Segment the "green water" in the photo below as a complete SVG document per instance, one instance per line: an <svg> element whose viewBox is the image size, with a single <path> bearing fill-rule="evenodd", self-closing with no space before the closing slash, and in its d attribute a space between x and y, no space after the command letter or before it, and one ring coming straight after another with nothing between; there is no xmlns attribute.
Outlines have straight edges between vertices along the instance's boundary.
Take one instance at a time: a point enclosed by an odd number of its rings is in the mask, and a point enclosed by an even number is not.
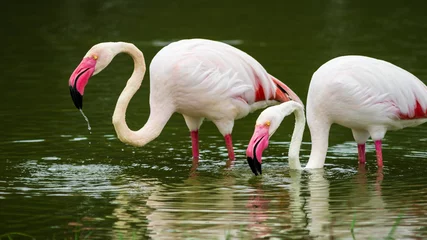
<svg viewBox="0 0 427 240"><path fill-rule="evenodd" d="M84 110L92 126L91 134L83 117L73 104L68 90L68 78L89 48L96 43L106 41L131 41L144 52L148 65L156 53L170 41L198 37L224 41L247 52L261 62L269 72L287 84L305 101L311 74L324 62L339 55L358 54L384 59L408 70L423 80L427 80L427 4L420 1L351 1L339 0L317 1L174 1L64 0L60 1L11 1L3 3L0 17L2 52L1 56L0 137L0 234L15 232L25 233L39 239L168 239L246 239L263 238L286 239L352 239L351 228L353 222L355 239L381 239L388 236L400 215L401 219L393 235L396 239L427 239L427 140L425 126L387 133L383 146L385 168L380 172L375 165L375 154L372 142L367 145L367 167L359 168L357 162L357 149L350 130L337 126L332 127L327 162L323 170L298 173L289 170L286 158L294 117L287 118L271 140L269 148L265 153L262 177L254 177L245 160L245 150L251 136L258 112L236 122L233 137L237 161L231 169L226 167L227 153L223 138L212 123L206 122L200 130L201 165L192 172L191 145L189 133L182 116L175 114L157 139L143 148L127 146L117 139L111 122L112 112L118 97L132 71L132 59L125 55L118 55L107 69L93 78L85 90ZM149 113L148 97L149 81L148 76L132 101L126 114L130 128L139 129L145 122ZM302 164L306 164L310 149L310 137L307 129L302 147ZM13 239L29 239L22 236L11 235Z"/></svg>

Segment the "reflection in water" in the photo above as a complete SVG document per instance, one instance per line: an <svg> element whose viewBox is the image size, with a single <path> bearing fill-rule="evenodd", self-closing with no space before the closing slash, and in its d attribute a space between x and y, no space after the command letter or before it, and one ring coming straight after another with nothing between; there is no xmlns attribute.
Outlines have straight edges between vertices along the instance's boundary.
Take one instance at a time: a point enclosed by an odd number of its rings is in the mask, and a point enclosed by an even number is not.
<svg viewBox="0 0 427 240"><path fill-rule="evenodd" d="M215 179L203 177L193 174L184 182L168 185L154 182L147 187L147 179L131 182L136 190L133 195L126 191L121 192L113 202L116 206L112 216L118 220L114 224L115 234L137 232L137 236L146 234L155 239L200 238L224 239L230 236L237 238L256 238L309 235L318 238L327 238L331 236L337 236L342 232L344 237L349 235L349 225L341 225L331 226L329 204L329 181L324 177L325 173L321 171L312 171L308 174L295 171L290 172L289 184L281 185L272 190L269 182L278 179L253 179L248 186L237 181L233 172L227 172ZM352 219L351 215L335 216L336 222L344 222ZM147 224L147 232L140 233L141 226Z"/></svg>
<svg viewBox="0 0 427 240"><path fill-rule="evenodd" d="M330 201L334 201L330 197L330 183L325 177L325 170L321 169L317 170L310 170L307 179L307 192L301 191L304 187L304 183L299 172L290 172L292 180L291 186L293 190L290 195L290 203L294 210L293 218L300 220L299 227L304 226L309 231L309 235L317 239L344 238L349 237L352 222L354 217L356 221L355 230L355 236L359 239L367 239L374 236L379 237L387 237L394 223L389 220L398 215L393 208L388 209L383 199L381 191L381 184L383 180L383 168L378 168L376 175L376 179L372 185L369 183L365 165L361 165L355 177L355 181L358 186L349 194L345 196L339 195L340 202L349 202L351 206L342 206L340 207L334 206L331 211ZM414 235L415 227L405 226L399 226L393 236L399 238ZM307 198L300 196L308 194ZM335 209L341 210L338 214ZM308 222L307 226L303 225Z"/></svg>
<svg viewBox="0 0 427 240"><path fill-rule="evenodd" d="M146 216L150 214L151 210L147 203L148 198L152 195L161 190L161 184L153 179L140 179L138 180L133 180L130 184L131 188L123 189L112 202L116 206L113 211L111 217L115 219L113 226L112 236L132 236L132 239L145 239L147 234L146 230L148 222Z"/></svg>
<svg viewBox="0 0 427 240"><path fill-rule="evenodd" d="M271 201L264 197L264 192L262 189L261 183L257 182L254 187L256 189L253 196L249 197L249 201L245 206L249 211L249 223L247 226L248 231L251 232L251 236L254 238L261 238L268 237L271 232L272 232L272 228L265 223L269 219L268 212L268 206Z"/></svg>
<svg viewBox="0 0 427 240"><path fill-rule="evenodd" d="M310 195L307 206L309 214L308 213L309 222L308 229L310 233L310 236L317 237L330 237L328 236L330 233L328 227L330 220L331 215L329 211L329 182L324 176L324 169L319 169L317 170L312 170L308 180L308 190Z"/></svg>
<svg viewBox="0 0 427 240"><path fill-rule="evenodd" d="M354 232L357 239L366 239L373 236L387 237L394 223L391 219L399 214L394 208L388 208L383 199L381 188L383 177L382 169L378 169L374 181L369 181L370 175L361 165L356 175L346 181L358 186L351 189L346 189L349 185L335 186L335 196L331 196L330 183L326 176L331 173L323 169L304 172L290 170L287 183L270 186L279 179L251 179L249 185L243 184L236 179L235 173L229 172L215 179L191 175L188 179L181 183L167 185L155 182L147 186L147 179L132 182L137 190L134 195L124 191L113 202L116 206L112 216L118 220L113 224L116 234L137 231L142 226L147 225L147 232L138 233L142 238L145 234L155 239L199 238L225 239L229 237L236 238L259 238L309 236L316 239L347 238L351 236L350 227L354 217L356 221ZM394 237L413 236L415 227L398 225Z"/></svg>
<svg viewBox="0 0 427 240"><path fill-rule="evenodd" d="M355 219L354 233L357 239L367 239L373 235L383 237L388 235L397 217L403 212L404 217L393 235L397 238L404 238L410 236L423 236L420 232L426 211L426 204L424 196L427 191L423 184L410 186L397 195L393 188L403 189L399 182L389 180L390 172L381 168L371 172L363 164L357 169L346 170L337 168L305 171L292 171L280 169L270 169L261 177L252 177L245 163L237 162L234 168L213 172L214 176L208 176L207 172L212 171L212 165L203 171L190 171L189 177L178 179L170 170L171 181L161 183L158 179L127 174L128 169L104 164L88 164L84 166L60 163L61 160L49 161L44 162L28 161L19 166L32 173L27 177L23 177L12 182L15 186L8 187L32 199L38 196L57 197L81 196L86 198L86 205L77 207L82 214L78 219L68 219L66 228L71 236L76 229L84 230L83 235L94 232L93 236L122 236L143 239L149 237L157 239L201 238L224 239L230 237L238 239L265 238L283 238L308 237L318 239L349 238L351 222ZM105 215L93 215L93 203L92 199L108 199L112 209ZM110 222L107 232L99 226ZM0 186L0 192L5 192L5 188ZM6 199L10 196L3 194ZM165 172L162 168L155 168Z"/></svg>
<svg viewBox="0 0 427 240"><path fill-rule="evenodd" d="M226 174L218 179L208 179L199 177L196 175L189 178L182 184L175 184L167 186L153 193L147 200L147 206L153 210L152 212L147 215L149 232L149 236L156 239L160 238L189 237L194 237L199 238L204 236L217 237L223 238L227 234L236 234L235 224L243 224L248 221L244 219L235 218L235 210L236 203L233 197L235 191L232 188L235 183L235 178L230 174ZM216 186L223 186L219 188Z"/></svg>
<svg viewBox="0 0 427 240"><path fill-rule="evenodd" d="M330 224L329 201L329 181L324 176L324 169L317 169L315 170L310 170L308 175L304 174L304 178L302 177L302 173L298 171L290 171L291 180L290 199L290 210L292 214L292 222L297 231L308 232L308 235L318 238L329 237L329 233L326 227ZM307 181L307 185L303 183Z"/></svg>

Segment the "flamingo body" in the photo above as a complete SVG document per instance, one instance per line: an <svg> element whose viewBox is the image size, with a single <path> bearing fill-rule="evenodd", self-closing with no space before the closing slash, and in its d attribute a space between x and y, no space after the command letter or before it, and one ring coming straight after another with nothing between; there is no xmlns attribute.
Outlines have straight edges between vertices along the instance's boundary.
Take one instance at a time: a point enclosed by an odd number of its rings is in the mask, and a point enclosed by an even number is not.
<svg viewBox="0 0 427 240"><path fill-rule="evenodd" d="M235 158L231 138L231 134L235 119L242 118L257 109L289 100L301 101L293 91L280 81L268 74L264 68L252 57L240 50L224 43L201 39L190 39L171 43L159 51L150 64L150 115L146 124L139 131L132 131L126 126L125 113L130 100L139 88L145 73L145 62L142 52L132 44L122 42L97 44L90 49L81 63L72 74L69 81L71 94L77 108L81 108L83 90L92 74L96 74L103 70L119 52L124 52L130 54L134 60L135 67L132 75L118 100L113 117L113 122L119 139L126 143L137 146L143 146L157 137L173 113L177 112L182 114L191 133L194 159L198 159L198 131L204 119L213 121L225 138L230 160Z"/></svg>
<svg viewBox="0 0 427 240"><path fill-rule="evenodd" d="M325 117L330 121L352 129L369 130L376 127L380 127L389 130L397 130L405 127L417 125L421 122L425 122L427 103L427 88L419 79L407 71L388 62L363 56L345 56L333 59L321 66L313 75L310 85L307 100L307 120L319 114Z"/></svg>
<svg viewBox="0 0 427 240"><path fill-rule="evenodd" d="M374 140L376 149L378 166L383 167L381 142L388 130L397 130L407 127L417 126L427 121L427 86L412 74L405 70L388 62L364 56L342 56L331 60L324 64L313 74L308 93L306 109L307 113L307 122L310 129L312 141L312 150L306 168L320 168L324 166L328 144L328 139L330 127L334 123L350 128L358 145L359 163L365 163L365 143L370 136ZM270 131L274 132L284 117L289 113L288 109L296 110L303 113L303 107L293 104L281 104L284 106L269 107L278 110L274 111L267 109L262 113L257 121L258 127L267 121L276 128ZM248 156L252 157L256 151L249 148L254 146L259 137L254 134L248 146ZM296 148L299 153L300 143L295 143ZM262 153L262 149L257 151Z"/></svg>
<svg viewBox="0 0 427 240"><path fill-rule="evenodd" d="M171 101L177 112L190 117L205 118L214 121L234 120L244 117L254 110L259 108L255 103L260 101L271 100L275 99L276 86L266 70L254 59L247 54L231 46L221 42L197 39L177 41L163 48L153 59L150 66L151 87L150 92L156 102ZM258 92L264 92L262 97L257 98L257 94L262 95Z"/></svg>

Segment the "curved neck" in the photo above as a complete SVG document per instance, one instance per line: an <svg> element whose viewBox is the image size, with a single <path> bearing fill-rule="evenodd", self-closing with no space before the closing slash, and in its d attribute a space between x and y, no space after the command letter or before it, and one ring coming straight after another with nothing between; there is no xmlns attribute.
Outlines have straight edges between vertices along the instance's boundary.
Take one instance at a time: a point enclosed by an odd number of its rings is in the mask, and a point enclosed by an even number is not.
<svg viewBox="0 0 427 240"><path fill-rule="evenodd" d="M300 149L305 126L305 119L304 112L303 108L299 107L295 107L294 113L295 117L295 124L289 149L288 156L289 165L290 169L301 169L301 166L299 156Z"/></svg>
<svg viewBox="0 0 427 240"><path fill-rule="evenodd" d="M122 142L137 146L142 146L151 141L159 135L164 126L158 124L158 121L150 115L149 119L145 125L138 131L132 131L126 123L126 112L129 102L140 87L146 70L145 60L142 52L137 47L130 43L118 42L113 50L117 54L123 52L128 54L133 58L134 64L134 70L124 89L118 99L114 112L112 121L118 137Z"/></svg>
<svg viewBox="0 0 427 240"><path fill-rule="evenodd" d="M307 164L304 168L322 168L325 162L328 146L328 140L329 132L331 124L326 119L322 119L319 115L313 116L315 115L311 111L307 111L308 123L310 130L312 145L311 150L310 157ZM287 109L290 109L295 115L295 125L289 149L288 157L290 169L301 169L301 166L299 157L305 125L305 121L304 110L302 106L296 103L292 103L291 108L288 107L288 104L283 103L282 106L283 115L288 115L289 113Z"/></svg>

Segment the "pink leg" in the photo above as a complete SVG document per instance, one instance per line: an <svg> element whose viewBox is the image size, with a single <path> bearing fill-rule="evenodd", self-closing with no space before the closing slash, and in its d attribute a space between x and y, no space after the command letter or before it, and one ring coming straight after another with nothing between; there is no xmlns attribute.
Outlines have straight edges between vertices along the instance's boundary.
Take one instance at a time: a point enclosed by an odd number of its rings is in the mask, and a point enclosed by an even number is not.
<svg viewBox="0 0 427 240"><path fill-rule="evenodd" d="M375 188L379 195L381 196L381 186L384 176L383 172L383 168L381 167L377 169L377 174Z"/></svg>
<svg viewBox="0 0 427 240"><path fill-rule="evenodd" d="M377 159L377 163L378 167L383 167L382 149L382 145L381 140L376 140L375 143L376 153Z"/></svg>
<svg viewBox="0 0 427 240"><path fill-rule="evenodd" d="M233 147L231 134L227 134L226 136L225 134L225 139L226 147L228 151L228 155L230 160L234 160L235 158L234 151Z"/></svg>
<svg viewBox="0 0 427 240"><path fill-rule="evenodd" d="M364 164L366 163L365 150L365 144L358 144L358 154L359 164Z"/></svg>
<svg viewBox="0 0 427 240"><path fill-rule="evenodd" d="M194 130L196 131L191 131L192 147L192 151L194 161L199 159L199 145L198 130Z"/></svg>

